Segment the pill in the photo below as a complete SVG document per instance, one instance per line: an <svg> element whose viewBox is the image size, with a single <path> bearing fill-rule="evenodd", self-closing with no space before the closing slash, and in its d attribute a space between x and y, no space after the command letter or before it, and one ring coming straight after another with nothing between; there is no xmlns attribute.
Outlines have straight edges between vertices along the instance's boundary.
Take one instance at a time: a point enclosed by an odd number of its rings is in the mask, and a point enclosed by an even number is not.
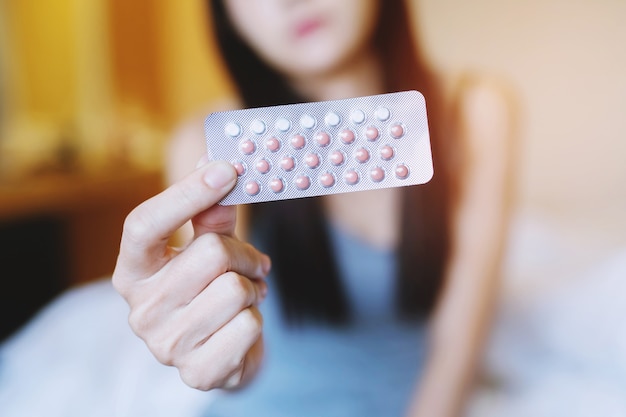
<svg viewBox="0 0 626 417"><path fill-rule="evenodd" d="M390 128L390 133L393 138L397 139L401 138L404 134L404 127L399 123L394 123Z"/></svg>
<svg viewBox="0 0 626 417"><path fill-rule="evenodd" d="M280 148L280 141L275 137L270 137L265 141L265 145L268 150L272 152L277 152Z"/></svg>
<svg viewBox="0 0 626 417"><path fill-rule="evenodd" d="M268 160L266 159L261 159L256 162L256 163L255 167L258 172L262 174L265 174L270 171L271 166Z"/></svg>
<svg viewBox="0 0 626 417"><path fill-rule="evenodd" d="M314 153L310 153L305 156L304 161L307 166L312 169L317 168L320 164L320 156Z"/></svg>
<svg viewBox="0 0 626 417"><path fill-rule="evenodd" d="M315 139L315 140L319 146L323 147L327 146L330 142L330 137L328 133L324 132L320 132L316 134Z"/></svg>
<svg viewBox="0 0 626 417"><path fill-rule="evenodd" d="M356 124L360 124L364 122L366 118L365 114L362 110L358 109L354 109L351 114L351 118L352 122Z"/></svg>
<svg viewBox="0 0 626 417"><path fill-rule="evenodd" d="M224 130L226 135L233 137L236 137L240 135L241 131L241 129L239 125L235 123L227 123Z"/></svg>
<svg viewBox="0 0 626 417"><path fill-rule="evenodd" d="M240 146L241 152L245 154L246 155L250 155L254 153L256 149L256 146L254 142L248 139L243 141L242 141Z"/></svg>
<svg viewBox="0 0 626 417"><path fill-rule="evenodd" d="M284 190L284 182L279 178L273 178L269 183L269 187L274 193L278 193Z"/></svg>
<svg viewBox="0 0 626 417"><path fill-rule="evenodd" d="M334 150L336 151L331 152L329 156L329 159L332 165L337 166L341 166L344 162L345 158L344 154L340 151L338 150Z"/></svg>
<svg viewBox="0 0 626 417"><path fill-rule="evenodd" d="M301 149L305 146L306 142L306 140L304 136L299 134L295 135L291 138L291 144L293 148L297 150Z"/></svg>
<svg viewBox="0 0 626 417"><path fill-rule="evenodd" d="M311 129L315 127L316 123L316 121L314 117L308 114L304 114L300 119L300 125L305 129Z"/></svg>
<svg viewBox="0 0 626 417"><path fill-rule="evenodd" d="M377 167L372 168L369 173L372 180L372 181L377 182L381 182L385 177L385 172L382 168L377 166Z"/></svg>
<svg viewBox="0 0 626 417"><path fill-rule="evenodd" d="M308 176L304 175L300 175L295 178L295 186L300 190L305 190L309 188L310 186L310 179Z"/></svg>
<svg viewBox="0 0 626 417"><path fill-rule="evenodd" d="M353 143L355 139L355 135L353 131L348 129L345 129L340 132L339 136L341 141L345 144L351 144Z"/></svg>
<svg viewBox="0 0 626 417"><path fill-rule="evenodd" d="M325 122L328 126L333 127L334 127L338 126L341 122L341 118L337 113L331 112L325 116Z"/></svg>
<svg viewBox="0 0 626 417"><path fill-rule="evenodd" d="M248 195L253 196L257 195L260 191L260 186L258 182L254 180L249 180L245 185L245 191Z"/></svg>
<svg viewBox="0 0 626 417"><path fill-rule="evenodd" d="M382 147L381 147L379 153L380 151L380 155L381 159L385 160L389 160L393 159L395 153L393 147L389 146L390 145L386 145Z"/></svg>
<svg viewBox="0 0 626 417"><path fill-rule="evenodd" d="M390 117L390 112L388 108L384 107L378 107L375 112L375 116L378 120L383 121L387 121Z"/></svg>
<svg viewBox="0 0 626 417"><path fill-rule="evenodd" d="M288 172L289 171L293 170L295 166L295 161L293 157L289 156L284 156L280 161L280 165L283 170Z"/></svg>
<svg viewBox="0 0 626 417"><path fill-rule="evenodd" d="M379 136L379 132L377 128L373 126L370 126L366 129L365 134L366 138L370 141L375 141Z"/></svg>
<svg viewBox="0 0 626 417"><path fill-rule="evenodd" d="M395 168L395 173L397 178L401 179L405 179L409 176L409 171L408 167L404 164L398 164Z"/></svg>
<svg viewBox="0 0 626 417"><path fill-rule="evenodd" d="M344 179L346 183L350 185L354 185L358 183L359 181L359 177L358 173L354 170L353 169L349 169L344 172Z"/></svg>
<svg viewBox="0 0 626 417"><path fill-rule="evenodd" d="M335 178L333 174L329 172L325 172L320 175L319 180L320 184L324 187L327 188L332 187L335 183Z"/></svg>
<svg viewBox="0 0 626 417"><path fill-rule="evenodd" d="M238 176L241 176L245 174L246 170L246 168L243 162L241 161L233 161L232 164L236 171Z"/></svg>
<svg viewBox="0 0 626 417"><path fill-rule="evenodd" d="M364 163L368 161L370 157L369 151L364 148L360 148L355 151L354 158L360 163Z"/></svg>
<svg viewBox="0 0 626 417"><path fill-rule="evenodd" d="M284 118L280 118L276 120L275 124L275 128L280 131L283 132L287 132L291 127L291 123L288 119Z"/></svg>
<svg viewBox="0 0 626 417"><path fill-rule="evenodd" d="M250 130L254 133L258 135L260 135L264 133L266 128L265 124L262 120L258 119L254 119L256 120L253 120L250 126Z"/></svg>

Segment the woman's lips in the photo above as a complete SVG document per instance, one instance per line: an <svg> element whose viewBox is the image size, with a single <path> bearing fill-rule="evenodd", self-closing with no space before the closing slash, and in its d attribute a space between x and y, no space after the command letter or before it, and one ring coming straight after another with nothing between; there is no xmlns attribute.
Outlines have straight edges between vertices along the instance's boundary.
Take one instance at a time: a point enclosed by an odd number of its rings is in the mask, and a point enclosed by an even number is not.
<svg viewBox="0 0 626 417"><path fill-rule="evenodd" d="M323 19L309 19L304 21L299 22L295 27L294 31L296 38L303 38L311 34L316 31L323 26Z"/></svg>

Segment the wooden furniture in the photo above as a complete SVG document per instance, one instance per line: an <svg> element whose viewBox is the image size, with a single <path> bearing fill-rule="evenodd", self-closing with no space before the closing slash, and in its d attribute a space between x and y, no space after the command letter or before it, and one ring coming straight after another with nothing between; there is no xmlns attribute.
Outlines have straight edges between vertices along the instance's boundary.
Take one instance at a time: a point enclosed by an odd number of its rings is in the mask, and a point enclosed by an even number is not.
<svg viewBox="0 0 626 417"><path fill-rule="evenodd" d="M161 172L155 171L144 171L112 168L96 174L53 174L11 182L0 182L0 222L8 222L30 218L53 217L64 223L66 227L67 245L71 256L67 284L70 285L95 279L112 272L117 253L124 217L140 202L162 190Z"/></svg>
<svg viewBox="0 0 626 417"><path fill-rule="evenodd" d="M96 173L49 173L28 178L0 181L0 259L3 265L0 274L2 278L3 289L0 293L0 309L2 313L0 339L18 327L43 305L64 289L98 279L110 277L115 265L124 219L136 205L163 189L162 172L112 167Z"/></svg>

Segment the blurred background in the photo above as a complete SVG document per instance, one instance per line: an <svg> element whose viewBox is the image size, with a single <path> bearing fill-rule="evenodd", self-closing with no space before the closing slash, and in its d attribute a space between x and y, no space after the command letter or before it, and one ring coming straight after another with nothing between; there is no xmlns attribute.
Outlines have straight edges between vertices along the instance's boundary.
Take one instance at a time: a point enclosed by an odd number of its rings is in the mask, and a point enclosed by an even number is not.
<svg viewBox="0 0 626 417"><path fill-rule="evenodd" d="M67 287L100 278L112 272L117 252L123 219L135 205L161 189L162 150L171 130L179 120L226 91L226 85L215 62L200 0L180 2L105 0L68 0L24 1L0 0L0 262L3 266L4 285L14 289L0 294L1 336L6 336L50 298Z"/></svg>
<svg viewBox="0 0 626 417"><path fill-rule="evenodd" d="M113 270L123 219L131 208L162 188L163 145L179 122L191 114L204 111L208 103L229 93L229 86L207 31L202 1L114 0L0 0L0 263L3 289L0 296L1 337L7 336L56 294L67 288L108 276ZM505 79L516 95L520 109L519 178L504 291L510 306L528 306L545 295L562 292L586 275L597 278L601 267L626 249L626 2L622 0L474 0L412 0L416 30L434 67L451 75L467 69ZM615 272L626 281L625 268Z"/></svg>

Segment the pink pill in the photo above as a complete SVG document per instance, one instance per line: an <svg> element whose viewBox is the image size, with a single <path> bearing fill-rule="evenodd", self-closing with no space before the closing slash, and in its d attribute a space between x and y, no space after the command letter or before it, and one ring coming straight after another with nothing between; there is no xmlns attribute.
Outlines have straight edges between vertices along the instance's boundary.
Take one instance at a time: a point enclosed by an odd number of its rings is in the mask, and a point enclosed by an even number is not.
<svg viewBox="0 0 626 417"><path fill-rule="evenodd" d="M255 167L258 172L262 174L265 174L270 171L271 166L269 162L265 159L261 159L256 162Z"/></svg>
<svg viewBox="0 0 626 417"><path fill-rule="evenodd" d="M306 142L304 136L297 134L299 135L294 135L291 139L291 144L294 149L299 150L297 149L302 149L305 145Z"/></svg>
<svg viewBox="0 0 626 417"><path fill-rule="evenodd" d="M308 176L304 175L298 175L295 179L295 186L300 190L305 190L309 188L310 186L310 180Z"/></svg>
<svg viewBox="0 0 626 417"><path fill-rule="evenodd" d="M379 136L379 132L377 128L373 126L370 126L366 129L365 134L366 138L370 141L375 141Z"/></svg>
<svg viewBox="0 0 626 417"><path fill-rule="evenodd" d="M347 184L352 185L356 185L359 181L359 177L358 173L354 170L353 169L349 169L345 171L344 176L344 180Z"/></svg>
<svg viewBox="0 0 626 417"><path fill-rule="evenodd" d="M292 171L295 166L295 160L290 156L285 156L281 159L280 164L281 168L285 171Z"/></svg>
<svg viewBox="0 0 626 417"><path fill-rule="evenodd" d="M323 147L327 146L330 142L330 136L325 132L320 132L316 134L315 139L319 146Z"/></svg>
<svg viewBox="0 0 626 417"><path fill-rule="evenodd" d="M349 144L353 143L355 139L355 135L354 132L348 129L343 129L339 134L340 140L345 144Z"/></svg>
<svg viewBox="0 0 626 417"><path fill-rule="evenodd" d="M273 178L269 183L269 187L273 192L278 193L284 190L284 185L283 181L279 178Z"/></svg>
<svg viewBox="0 0 626 417"><path fill-rule="evenodd" d="M248 195L253 196L257 195L260 191L260 187L259 183L253 180L251 180L246 183L244 187L245 191Z"/></svg>
<svg viewBox="0 0 626 417"><path fill-rule="evenodd" d="M396 139L401 138L404 134L404 127L399 123L394 123L390 128L390 133L392 137Z"/></svg>
<svg viewBox="0 0 626 417"><path fill-rule="evenodd" d="M240 148L241 152L245 154L246 155L250 155L254 153L256 149L256 146L254 142L248 139L241 141Z"/></svg>
<svg viewBox="0 0 626 417"><path fill-rule="evenodd" d="M384 145L380 150L380 155L381 159L386 160L390 160L394 157L395 153L394 148L388 145Z"/></svg>
<svg viewBox="0 0 626 417"><path fill-rule="evenodd" d="M268 150L272 152L275 152L280 149L280 142L277 138L273 137L271 137L266 140L265 145Z"/></svg>
<svg viewBox="0 0 626 417"><path fill-rule="evenodd" d="M404 164L398 164L395 168L395 173L397 178L402 179L406 179L409 175L409 171L408 167Z"/></svg>
<svg viewBox="0 0 626 417"><path fill-rule="evenodd" d="M332 187L335 183L335 178L333 174L328 172L324 172L326 173L321 174L319 178L319 181L322 186L326 188Z"/></svg>
<svg viewBox="0 0 626 417"><path fill-rule="evenodd" d="M345 159L344 155L341 151L337 150L331 152L329 156L330 161L332 165L337 166L341 165L343 164Z"/></svg>
<svg viewBox="0 0 626 417"><path fill-rule="evenodd" d="M232 164L236 171L238 176L241 176L245 174L246 168L243 162L239 161L233 161Z"/></svg>
<svg viewBox="0 0 626 417"><path fill-rule="evenodd" d="M317 168L320 164L320 159L318 155L314 153L310 153L305 156L304 161L307 166L312 169Z"/></svg>
<svg viewBox="0 0 626 417"><path fill-rule="evenodd" d="M367 149L363 148L358 148L360 149L357 149L354 155L355 159L360 163L364 163L368 161L370 157L369 151Z"/></svg>
<svg viewBox="0 0 626 417"><path fill-rule="evenodd" d="M385 177L385 171L380 167L375 167L370 170L369 175L370 173L370 178L375 182L381 182Z"/></svg>

